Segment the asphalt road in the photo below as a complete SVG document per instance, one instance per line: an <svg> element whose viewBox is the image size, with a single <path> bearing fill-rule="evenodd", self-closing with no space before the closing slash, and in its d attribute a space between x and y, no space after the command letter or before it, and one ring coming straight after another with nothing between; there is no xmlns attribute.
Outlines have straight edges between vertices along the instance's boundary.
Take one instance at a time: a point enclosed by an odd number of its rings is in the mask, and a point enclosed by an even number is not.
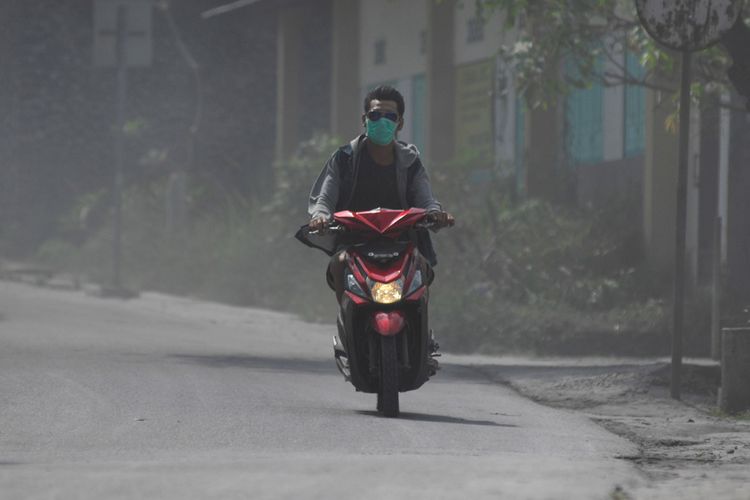
<svg viewBox="0 0 750 500"><path fill-rule="evenodd" d="M232 307L153 294L129 301L100 299L77 292L57 291L0 281L0 498L197 498L409 498L608 498L618 484L627 488L644 481L628 462L617 457L635 454L634 446L575 413L540 406L489 380L468 364L444 363L444 370L420 390L401 395L402 419L383 419L374 412L375 396L356 393L335 370L331 347L332 325L309 325L285 314Z"/></svg>

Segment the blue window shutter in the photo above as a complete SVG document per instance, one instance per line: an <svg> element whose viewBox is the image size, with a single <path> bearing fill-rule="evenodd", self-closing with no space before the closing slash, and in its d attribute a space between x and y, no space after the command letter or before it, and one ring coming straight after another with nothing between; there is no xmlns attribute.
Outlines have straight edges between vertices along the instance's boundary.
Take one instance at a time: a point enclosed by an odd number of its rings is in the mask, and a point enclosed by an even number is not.
<svg viewBox="0 0 750 500"><path fill-rule="evenodd" d="M626 84L625 89L625 100L624 153L625 157L636 156L643 153L645 149L645 90L642 86L631 84ZM644 68L640 65L638 56L630 52L626 52L626 66L628 74L634 78L642 79L645 73Z"/></svg>
<svg viewBox="0 0 750 500"><path fill-rule="evenodd" d="M603 160L603 86L599 83L594 81L588 88L576 89L571 91L566 100L566 124L567 128L566 141L569 160L573 165L597 163ZM566 70L570 76L575 77L578 70L575 62L567 61ZM595 70L598 74L601 65L601 59L599 59Z"/></svg>

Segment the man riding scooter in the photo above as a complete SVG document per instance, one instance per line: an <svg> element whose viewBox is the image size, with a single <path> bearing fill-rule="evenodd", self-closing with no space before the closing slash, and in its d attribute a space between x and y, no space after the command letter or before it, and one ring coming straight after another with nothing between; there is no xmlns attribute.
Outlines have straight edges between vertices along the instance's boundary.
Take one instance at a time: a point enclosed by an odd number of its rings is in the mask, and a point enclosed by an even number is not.
<svg viewBox="0 0 750 500"><path fill-rule="evenodd" d="M376 88L368 93L364 101L364 113L361 118L366 132L338 149L327 162L311 190L308 211L311 217L309 227L311 231L324 231L330 224L333 213L342 210L355 212L381 208L404 209L413 207L426 209L433 228L452 226L455 222L454 217L443 210L439 202L434 198L428 176L422 164L416 147L396 140L397 132L403 128L405 106L403 96L393 87L384 85ZM346 259L346 249L341 249L332 257L328 270L328 277L340 301L344 289L344 270ZM432 268L437 262L428 231L422 230L418 232L418 244L425 276L433 277Z"/></svg>
<svg viewBox="0 0 750 500"><path fill-rule="evenodd" d="M437 371L438 346L429 327L428 314L429 286L433 278L432 268L436 261L427 228L436 229L454 224L454 218L444 211L433 195L429 180L415 147L396 140L396 133L403 127L404 99L393 87L381 86L370 92L365 99L363 121L366 132L335 152L326 164L311 191L309 209L312 220L298 231L297 237L301 242L324 251L331 256L327 277L329 285L335 290L339 308L337 320L338 337L334 337L334 354L338 369L357 391L377 394L377 410L387 417L397 417L399 413L399 393L418 389Z"/></svg>

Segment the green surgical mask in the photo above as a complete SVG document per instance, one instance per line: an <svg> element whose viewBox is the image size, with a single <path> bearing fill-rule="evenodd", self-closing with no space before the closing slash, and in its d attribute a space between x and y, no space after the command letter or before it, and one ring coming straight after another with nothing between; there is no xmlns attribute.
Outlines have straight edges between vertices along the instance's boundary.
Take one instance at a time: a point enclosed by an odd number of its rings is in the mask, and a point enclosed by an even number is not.
<svg viewBox="0 0 750 500"><path fill-rule="evenodd" d="M368 118L366 121L366 135L375 144L383 146L390 144L394 139L397 126L397 123L390 120L384 117L383 117L376 121L372 121Z"/></svg>

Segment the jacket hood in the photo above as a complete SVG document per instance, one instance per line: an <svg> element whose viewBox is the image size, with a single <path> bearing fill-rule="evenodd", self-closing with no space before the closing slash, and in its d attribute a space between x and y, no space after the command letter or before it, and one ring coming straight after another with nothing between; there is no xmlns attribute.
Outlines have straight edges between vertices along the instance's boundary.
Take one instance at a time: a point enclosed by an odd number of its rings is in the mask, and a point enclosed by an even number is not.
<svg viewBox="0 0 750 500"><path fill-rule="evenodd" d="M395 141L395 151L396 165L401 168L409 168L419 157L419 152L416 146L402 141ZM355 156L360 148L363 147L366 140L366 135L363 134L351 140L350 145Z"/></svg>

